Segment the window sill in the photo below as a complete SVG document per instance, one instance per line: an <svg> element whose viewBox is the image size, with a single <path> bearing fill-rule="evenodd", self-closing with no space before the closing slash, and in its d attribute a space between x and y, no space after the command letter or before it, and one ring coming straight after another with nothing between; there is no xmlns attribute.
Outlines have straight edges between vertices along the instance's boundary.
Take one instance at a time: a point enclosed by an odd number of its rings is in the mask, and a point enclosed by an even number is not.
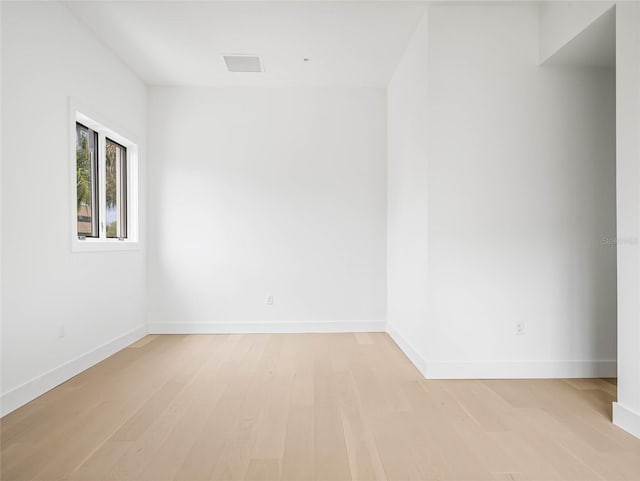
<svg viewBox="0 0 640 481"><path fill-rule="evenodd" d="M140 241L121 241L117 239L109 240L97 240L89 239L83 240L73 239L71 248L73 252L98 252L121 251L131 251L140 250Z"/></svg>

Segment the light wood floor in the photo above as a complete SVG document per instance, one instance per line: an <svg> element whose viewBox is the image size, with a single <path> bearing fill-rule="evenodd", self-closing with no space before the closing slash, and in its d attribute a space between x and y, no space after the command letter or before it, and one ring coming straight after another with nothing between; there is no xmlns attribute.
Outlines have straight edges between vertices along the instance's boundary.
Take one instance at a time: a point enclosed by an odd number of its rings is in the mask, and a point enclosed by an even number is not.
<svg viewBox="0 0 640 481"><path fill-rule="evenodd" d="M613 380L425 381L386 334L303 334L299 335L229 335L149 336L2 419L1 432L1 480L270 480L560 480L640 480L640 441L610 424L611 403L617 392Z"/></svg>

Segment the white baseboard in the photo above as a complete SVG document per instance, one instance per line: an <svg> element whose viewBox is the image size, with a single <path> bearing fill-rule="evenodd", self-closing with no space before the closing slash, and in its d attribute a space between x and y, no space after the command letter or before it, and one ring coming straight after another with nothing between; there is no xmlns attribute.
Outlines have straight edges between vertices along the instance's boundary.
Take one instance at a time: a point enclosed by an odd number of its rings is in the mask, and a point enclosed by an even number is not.
<svg viewBox="0 0 640 481"><path fill-rule="evenodd" d="M408 341L399 332L389 327L387 332L409 359L423 375L427 379L524 379L547 378L584 378L617 377L616 360L569 360L547 361L437 361L424 359Z"/></svg>
<svg viewBox="0 0 640 481"><path fill-rule="evenodd" d="M0 416L4 416L85 370L105 359L143 337L147 334L147 326L143 325L96 348L49 371L5 393L0 396Z"/></svg>
<svg viewBox="0 0 640 481"><path fill-rule="evenodd" d="M151 323L137 328L47 372L0 396L0 417L7 414L131 344L147 334L229 334L272 333L336 333L359 332L385 332L386 321L319 321L297 322L293 321L205 323ZM426 379L476 379L616 377L616 360L580 361L430 361L423 358L411 343L393 328L389 327L387 333ZM640 414L614 402L614 423L629 432L640 437Z"/></svg>
<svg viewBox="0 0 640 481"><path fill-rule="evenodd" d="M640 413L626 407L614 401L613 406L613 423L622 429L634 436L640 438Z"/></svg>
<svg viewBox="0 0 640 481"><path fill-rule="evenodd" d="M506 379L567 378L587 378L616 377L616 361L610 360L559 360L555 361L427 361L428 378L433 379Z"/></svg>
<svg viewBox="0 0 640 481"><path fill-rule="evenodd" d="M176 322L164 322L148 323L148 334L252 334L273 333L337 333L360 332L385 332L385 321L358 321L272 321L250 322L213 322L209 323L189 322L184 323Z"/></svg>
<svg viewBox="0 0 640 481"><path fill-rule="evenodd" d="M428 378L427 373L427 365L426 361L418 352L411 343L410 343L392 327L388 326L387 329L387 333L401 350L414 365L423 376L423 377Z"/></svg>

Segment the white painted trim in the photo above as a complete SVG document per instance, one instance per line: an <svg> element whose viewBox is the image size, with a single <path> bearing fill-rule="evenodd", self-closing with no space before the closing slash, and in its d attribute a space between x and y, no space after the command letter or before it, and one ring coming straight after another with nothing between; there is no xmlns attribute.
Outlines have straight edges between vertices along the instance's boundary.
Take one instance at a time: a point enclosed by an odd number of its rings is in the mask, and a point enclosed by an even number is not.
<svg viewBox="0 0 640 481"><path fill-rule="evenodd" d="M361 332L385 332L386 322L379 320L375 321L357 320L353 321L279 321L208 323L151 323L139 327L45 373L0 396L0 417L7 414L110 356L148 334L230 334L275 333L338 333ZM611 360L589 361L427 361L418 352L397 330L389 326L386 331L402 351L426 379L503 379L616 377L616 361ZM614 402L614 423L634 435L640 437L640 414Z"/></svg>
<svg viewBox="0 0 640 481"><path fill-rule="evenodd" d="M76 238L72 237L72 251L75 253L98 252L136 251L141 249L140 244L138 241L125 240L121 241L117 239L91 239L79 240L76 233Z"/></svg>
<svg viewBox="0 0 640 481"><path fill-rule="evenodd" d="M426 361L410 343L396 330L389 325L387 328L387 333L400 349L414 365L423 376L423 377L428 378L427 373L427 365Z"/></svg>
<svg viewBox="0 0 640 481"><path fill-rule="evenodd" d="M82 355L44 373L17 387L5 393L0 396L0 416L4 416L87 369L93 366L143 337L147 334L147 326L143 325L130 331L123 335L109 341Z"/></svg>
<svg viewBox="0 0 640 481"><path fill-rule="evenodd" d="M164 322L148 323L148 334L224 334L279 333L336 333L359 332L385 332L385 321L368 321L357 320L355 321L271 321L249 322L210 322L206 323L190 322L185 323L177 322Z"/></svg>
<svg viewBox="0 0 640 481"><path fill-rule="evenodd" d="M616 360L569 360L547 361L437 361L424 359L417 351L398 331L390 327L386 330L394 341L426 379L525 379L548 378L585 378L616 377Z"/></svg>
<svg viewBox="0 0 640 481"><path fill-rule="evenodd" d="M589 378L616 377L616 360L568 360L546 361L515 361L427 361L428 379L518 379L559 378Z"/></svg>
<svg viewBox="0 0 640 481"><path fill-rule="evenodd" d="M613 402L613 423L622 429L634 436L640 438L640 413L635 411L616 402Z"/></svg>

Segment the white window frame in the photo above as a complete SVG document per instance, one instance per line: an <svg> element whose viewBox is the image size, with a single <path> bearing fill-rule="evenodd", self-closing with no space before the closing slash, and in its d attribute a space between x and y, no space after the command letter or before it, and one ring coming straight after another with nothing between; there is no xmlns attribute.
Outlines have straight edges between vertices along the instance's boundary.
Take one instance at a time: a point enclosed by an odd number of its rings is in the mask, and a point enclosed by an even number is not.
<svg viewBox="0 0 640 481"><path fill-rule="evenodd" d="M70 134L69 138L70 170L70 192L71 248L72 252L90 252L135 250L140 249L138 207L138 144L133 136L125 134L124 130L107 121L101 116L81 105L76 100L69 98L69 118ZM76 123L79 123L98 133L98 164L99 232L99 237L95 238L86 237L81 239L78 235L77 226L76 148L77 144ZM105 155L106 137L125 147L127 154L127 178L126 182L127 198L127 235L126 239L107 238L104 224L105 216Z"/></svg>

